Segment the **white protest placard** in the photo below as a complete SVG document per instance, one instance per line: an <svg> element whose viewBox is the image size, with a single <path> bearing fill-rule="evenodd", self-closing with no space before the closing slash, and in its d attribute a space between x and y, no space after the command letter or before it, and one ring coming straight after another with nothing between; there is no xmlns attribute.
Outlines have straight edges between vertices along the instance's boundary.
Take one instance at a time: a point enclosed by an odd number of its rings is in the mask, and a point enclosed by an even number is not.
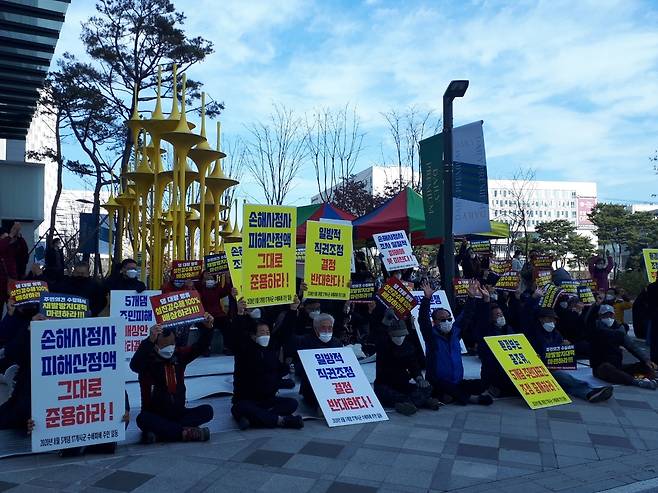
<svg viewBox="0 0 658 493"><path fill-rule="evenodd" d="M352 349L348 347L337 348L302 350L298 351L299 356L324 416L329 427L389 420L386 413L377 398Z"/></svg>
<svg viewBox="0 0 658 493"><path fill-rule="evenodd" d="M395 270L402 270L410 268L418 267L418 262L412 251L411 245L408 239L406 232L402 230L397 231L377 234L372 235L377 247L377 248L383 256L383 262L388 272Z"/></svg>
<svg viewBox="0 0 658 493"><path fill-rule="evenodd" d="M124 336L125 340L124 353L123 359L131 359L133 355L136 351L141 341L148 336L150 327L155 324L155 318L150 301L150 296L162 294L160 290L148 290L138 293L133 290L112 290L110 296L110 316L118 319L118 327Z"/></svg>
<svg viewBox="0 0 658 493"><path fill-rule="evenodd" d="M411 312L416 330L424 353L426 353L425 341L420 330L419 322L418 322L420 306L424 296L424 291L411 291L411 293L415 298L417 303ZM446 309L454 320L454 316L445 292L444 290L437 290L432 296L430 303L430 316L434 310L439 308ZM461 351L463 355L467 351L463 342L460 338Z"/></svg>
<svg viewBox="0 0 658 493"><path fill-rule="evenodd" d="M125 440L125 427L122 420L125 410L125 380L123 359L124 339L118 319L110 317L33 321L30 328L31 360L31 413L35 426L31 436L33 453L75 447Z"/></svg>

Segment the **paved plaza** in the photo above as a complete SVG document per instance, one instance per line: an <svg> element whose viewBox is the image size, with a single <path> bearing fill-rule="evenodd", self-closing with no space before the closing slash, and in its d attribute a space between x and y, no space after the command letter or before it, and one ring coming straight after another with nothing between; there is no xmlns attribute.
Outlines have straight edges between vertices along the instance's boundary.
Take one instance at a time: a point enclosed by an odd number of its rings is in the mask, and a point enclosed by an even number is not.
<svg viewBox="0 0 658 493"><path fill-rule="evenodd" d="M409 418L389 411L390 421L329 429L323 421L307 419L304 430L237 430L229 416L230 396L202 400L213 404L217 417L211 424L212 436L210 443L137 445L138 433L132 421L126 443L119 446L116 456L88 456L77 459L61 459L55 453L0 459L0 491L21 492L61 491L116 492L202 491L233 492L316 492L341 493L456 491L467 493L484 492L528 493L560 491L581 493L609 490L613 493L658 491L658 393L631 388L615 387L615 397L606 403L590 404L581 401L547 410L532 411L519 399L502 399L489 408L446 406L437 412L423 411Z"/></svg>

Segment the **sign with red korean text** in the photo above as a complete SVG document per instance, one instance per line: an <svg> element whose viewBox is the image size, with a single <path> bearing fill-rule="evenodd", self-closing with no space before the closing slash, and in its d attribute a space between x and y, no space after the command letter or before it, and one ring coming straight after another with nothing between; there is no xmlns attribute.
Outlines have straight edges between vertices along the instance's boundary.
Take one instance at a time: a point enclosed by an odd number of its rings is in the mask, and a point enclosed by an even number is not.
<svg viewBox="0 0 658 493"><path fill-rule="evenodd" d="M32 452L41 452L125 440L125 428L122 420L125 410L125 370L123 361L124 341L117 319L111 317L33 321L30 328L31 362L31 415L35 425L31 435Z"/></svg>
<svg viewBox="0 0 658 493"><path fill-rule="evenodd" d="M554 260L552 256L548 255L536 255L531 261L533 266L536 270L541 271L545 270L548 271L552 271L552 265Z"/></svg>
<svg viewBox="0 0 658 493"><path fill-rule="evenodd" d="M489 269L493 272L497 274L501 275L512 270L512 259L493 259L493 258L489 260Z"/></svg>
<svg viewBox="0 0 658 493"><path fill-rule="evenodd" d="M155 324L155 316L151 307L150 298L152 296L160 295L162 291L156 290L148 290L138 293L133 290L114 290L110 292L110 316L117 319L117 325L120 331L123 335L124 345L124 359L131 359L142 340L149 336L149 328Z"/></svg>
<svg viewBox="0 0 658 493"><path fill-rule="evenodd" d="M195 281L199 279L203 268L203 260L173 260L171 267L170 278L172 281L177 280L191 280Z"/></svg>
<svg viewBox="0 0 658 493"><path fill-rule="evenodd" d="M378 249L383 256L382 260L385 267L389 273L395 270L402 270L410 268L418 267L418 262L412 251L412 247L404 230L396 231L378 234L374 234L373 238Z"/></svg>
<svg viewBox="0 0 658 493"><path fill-rule="evenodd" d="M328 426L332 427L389 420L352 349L348 347L335 348L302 350L297 351L324 416Z"/></svg>
<svg viewBox="0 0 658 493"><path fill-rule="evenodd" d="M456 299L466 299L468 296L468 288L470 283L468 279L460 278L454 278L453 283L454 295Z"/></svg>
<svg viewBox="0 0 658 493"><path fill-rule="evenodd" d="M257 307L292 303L296 289L296 207L245 204L243 211L243 235L242 270L243 274L242 295L248 307Z"/></svg>
<svg viewBox="0 0 658 493"><path fill-rule="evenodd" d="M204 320L205 311L202 304L199 294L196 290L191 290L187 291L177 291L149 297L155 318L156 323L167 328L173 328L187 326Z"/></svg>
<svg viewBox="0 0 658 493"><path fill-rule="evenodd" d="M596 205L597 201L597 197L577 197L577 222L579 227L584 227L587 229L594 229L594 226L588 216Z"/></svg>
<svg viewBox="0 0 658 493"><path fill-rule="evenodd" d="M304 276L304 281L307 286L306 297L327 299L346 300L350 298L350 289L352 249L352 226L348 225L307 221L306 226L306 250Z"/></svg>
<svg viewBox="0 0 658 493"><path fill-rule="evenodd" d="M13 301L15 306L19 306L34 303L39 303L41 292L48 292L48 285L45 281L31 280L25 280L23 281L10 281L8 285L10 300Z"/></svg>
<svg viewBox="0 0 658 493"><path fill-rule="evenodd" d="M547 347L545 350L546 365L549 370L577 370L577 365L576 354L574 345L561 345L563 346Z"/></svg>
<svg viewBox="0 0 658 493"><path fill-rule="evenodd" d="M523 333L510 335L484 337L485 341L504 370L531 409L537 409L571 403L570 399L543 363Z"/></svg>
<svg viewBox="0 0 658 493"><path fill-rule="evenodd" d="M552 271L536 271L535 282L538 288L542 288L551 283L552 281Z"/></svg>
<svg viewBox="0 0 658 493"><path fill-rule="evenodd" d="M405 319L416 305L416 301L413 295L401 281L394 277L390 277L385 284L381 287L376 296L382 303L393 310L398 319Z"/></svg>

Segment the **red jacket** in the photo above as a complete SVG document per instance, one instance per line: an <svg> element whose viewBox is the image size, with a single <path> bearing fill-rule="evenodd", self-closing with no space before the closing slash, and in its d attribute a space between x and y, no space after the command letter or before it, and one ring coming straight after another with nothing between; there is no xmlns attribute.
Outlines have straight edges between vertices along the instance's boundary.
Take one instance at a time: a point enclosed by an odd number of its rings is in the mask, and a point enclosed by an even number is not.
<svg viewBox="0 0 658 493"><path fill-rule="evenodd" d="M225 317L227 315L222 308L220 300L224 297L230 295L232 289L232 285L226 276L223 287L221 280L212 288L207 288L204 282L202 281L198 283L197 288L201 298L204 309L208 312L215 318Z"/></svg>

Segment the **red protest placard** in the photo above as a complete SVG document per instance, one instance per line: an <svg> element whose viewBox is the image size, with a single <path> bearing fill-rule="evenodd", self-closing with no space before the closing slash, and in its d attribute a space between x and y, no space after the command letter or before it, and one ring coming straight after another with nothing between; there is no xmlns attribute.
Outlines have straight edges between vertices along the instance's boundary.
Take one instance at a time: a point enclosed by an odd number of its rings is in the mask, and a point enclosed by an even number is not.
<svg viewBox="0 0 658 493"><path fill-rule="evenodd" d="M155 315L156 323L169 328L187 325L191 325L204 319L205 312L198 291L192 290L190 291L178 291L159 295L151 296L150 301Z"/></svg>
<svg viewBox="0 0 658 493"><path fill-rule="evenodd" d="M9 290L10 300L13 301L15 306L19 306L32 303L39 303L41 292L48 292L48 285L45 281L31 280L27 280L25 281L10 281L8 285Z"/></svg>
<svg viewBox="0 0 658 493"><path fill-rule="evenodd" d="M469 280L461 278L453 278L454 295L456 299L467 299L468 295Z"/></svg>
<svg viewBox="0 0 658 493"><path fill-rule="evenodd" d="M520 272L507 272L502 274L495 285L496 289L509 292L514 292L518 290L520 285Z"/></svg>
<svg viewBox="0 0 658 493"><path fill-rule="evenodd" d="M199 280L203 266L203 260L175 260L172 261L170 277L172 281L175 280Z"/></svg>
<svg viewBox="0 0 658 493"><path fill-rule="evenodd" d="M376 297L385 305L394 310L396 316L400 319L404 319L417 304L414 296L409 291L401 281L394 277L390 277L378 292Z"/></svg>

